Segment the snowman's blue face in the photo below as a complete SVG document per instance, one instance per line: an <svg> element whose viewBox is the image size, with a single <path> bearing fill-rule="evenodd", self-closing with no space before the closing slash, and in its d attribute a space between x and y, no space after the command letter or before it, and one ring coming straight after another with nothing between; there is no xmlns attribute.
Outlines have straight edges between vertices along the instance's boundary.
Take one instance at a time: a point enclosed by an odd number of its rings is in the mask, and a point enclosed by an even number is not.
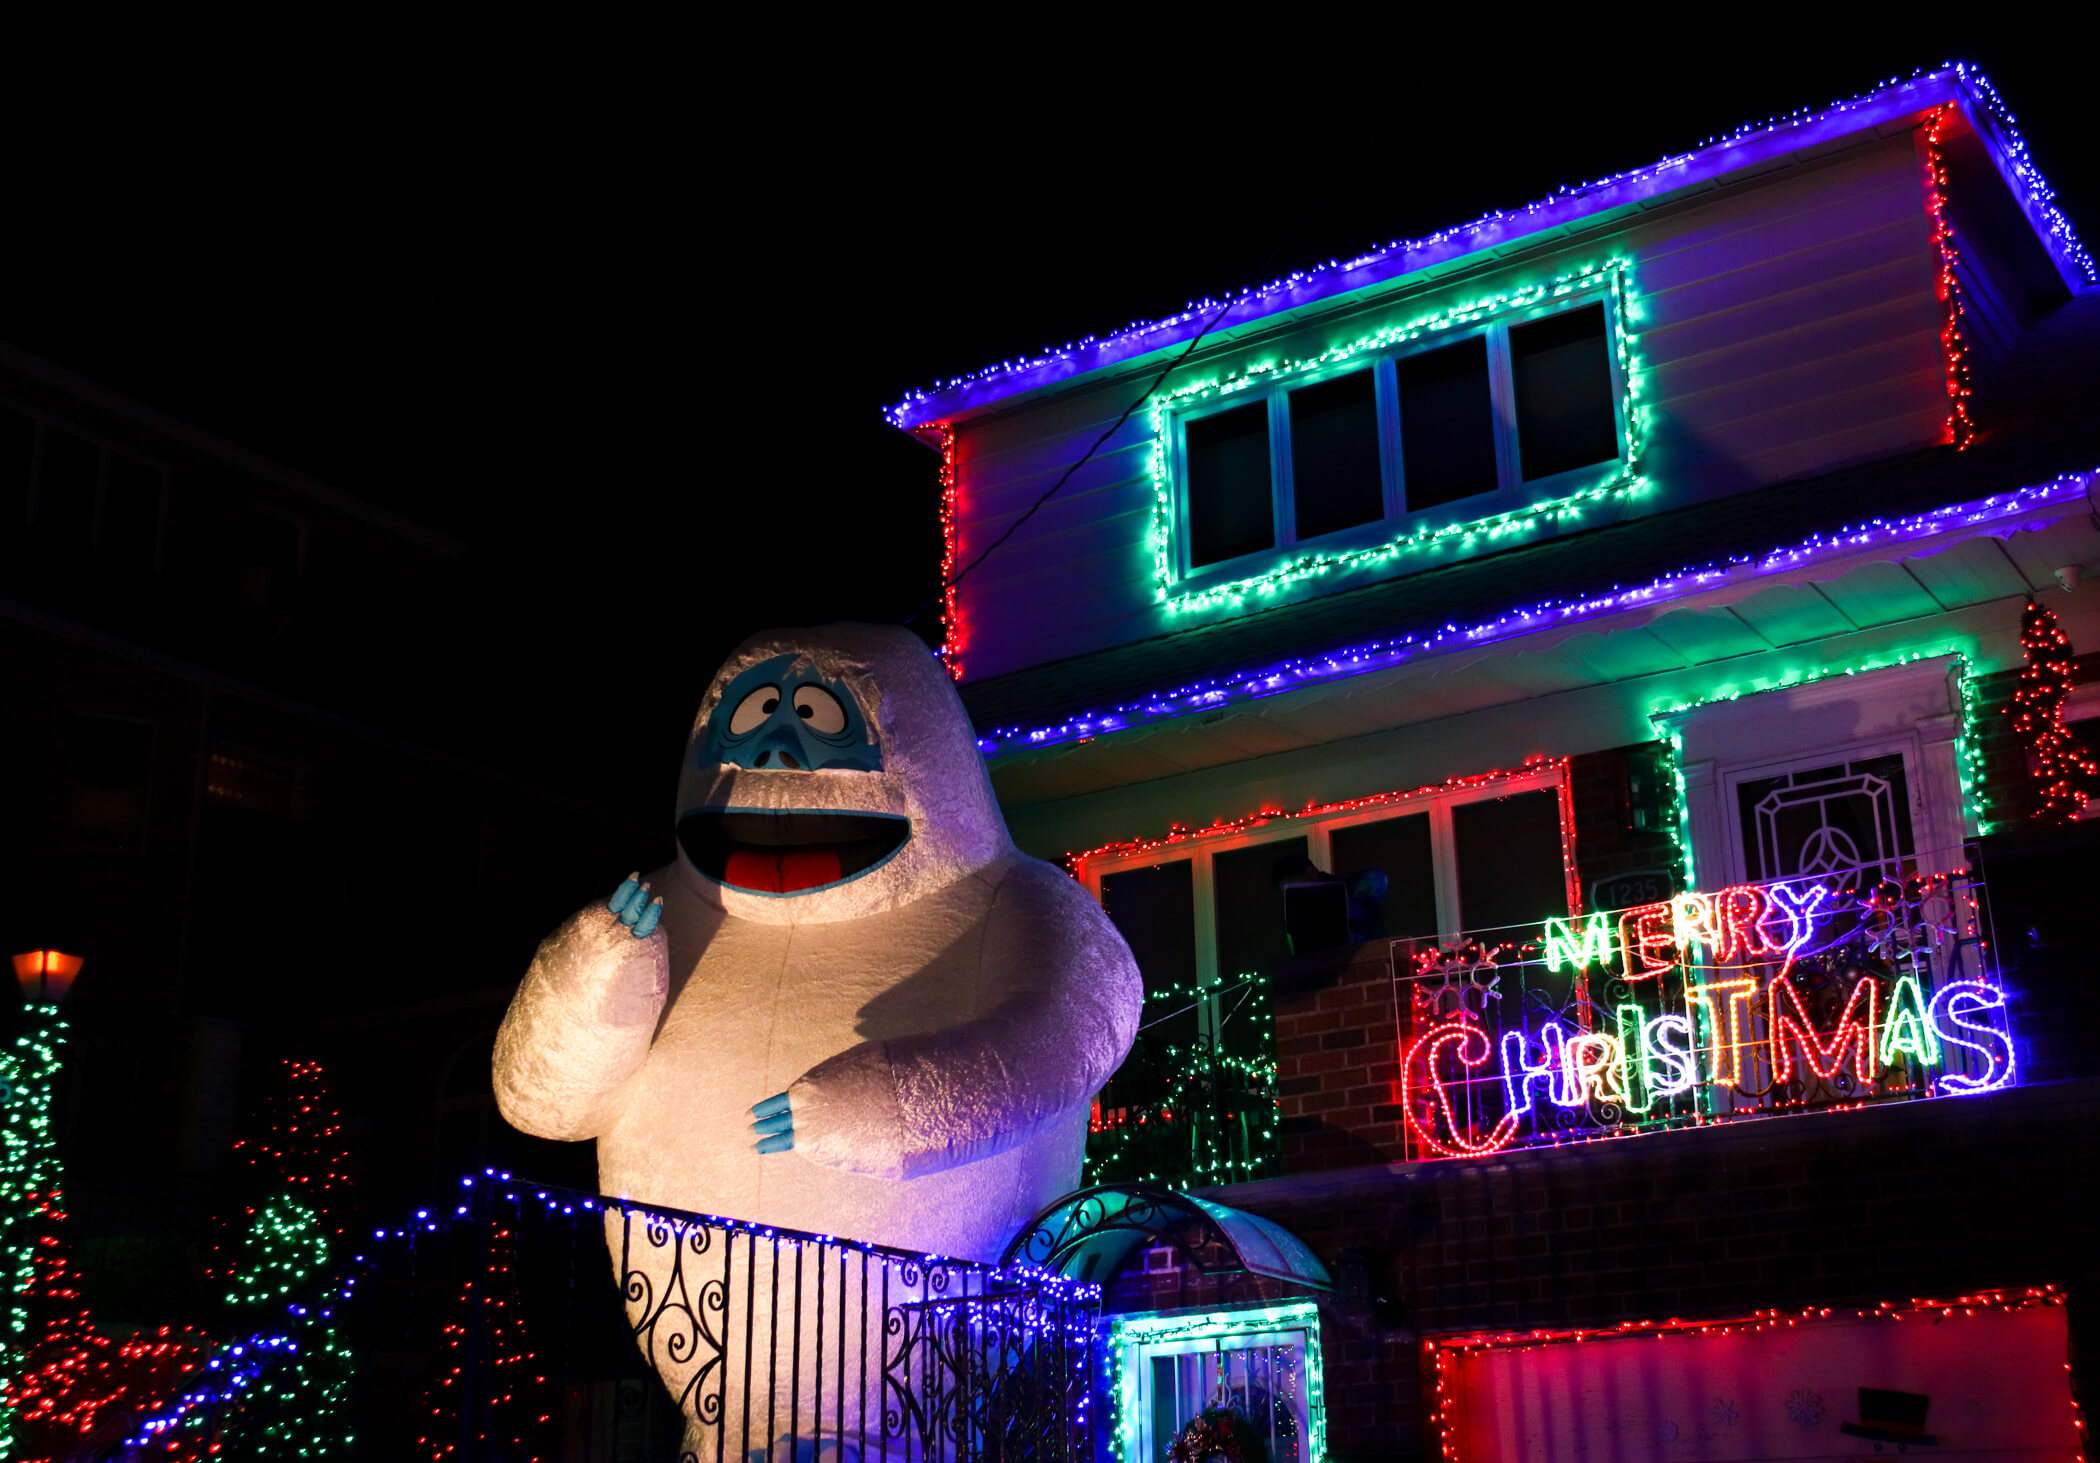
<svg viewBox="0 0 2100 1463"><path fill-rule="evenodd" d="M766 771L882 771L882 759L855 698L843 683L827 682L810 667L794 670L797 657L783 654L751 668L733 679L711 714L697 754L700 766L723 765Z"/></svg>
<svg viewBox="0 0 2100 1463"><path fill-rule="evenodd" d="M827 805L824 778L811 778L805 806L701 808L686 812L678 822L678 840L690 864L703 876L744 892L786 897L829 888L864 876L893 858L911 836L911 821L900 815L843 810ZM798 656L782 654L737 675L711 713L696 753L697 766L798 774L837 772L881 773L884 764L859 706L847 686L826 680L806 666L795 671Z"/></svg>

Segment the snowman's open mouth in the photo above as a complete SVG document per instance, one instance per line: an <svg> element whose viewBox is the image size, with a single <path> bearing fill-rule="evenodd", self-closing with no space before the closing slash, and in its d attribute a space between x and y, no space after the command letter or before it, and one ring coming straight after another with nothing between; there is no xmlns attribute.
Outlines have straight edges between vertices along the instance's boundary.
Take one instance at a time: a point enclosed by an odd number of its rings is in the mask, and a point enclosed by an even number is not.
<svg viewBox="0 0 2100 1463"><path fill-rule="evenodd" d="M687 859L702 875L741 891L777 895L802 893L850 881L887 862L910 837L910 820L897 815L820 811L726 810L693 811L680 819L676 834Z"/></svg>

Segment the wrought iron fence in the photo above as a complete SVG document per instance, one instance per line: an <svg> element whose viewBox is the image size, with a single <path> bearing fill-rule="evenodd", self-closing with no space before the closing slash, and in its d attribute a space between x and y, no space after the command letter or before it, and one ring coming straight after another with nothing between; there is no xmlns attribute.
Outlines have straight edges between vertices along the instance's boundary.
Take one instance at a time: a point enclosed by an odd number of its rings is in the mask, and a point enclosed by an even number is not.
<svg viewBox="0 0 2100 1463"><path fill-rule="evenodd" d="M991 1266L527 1184L492 1171L464 1181L454 1203L370 1236L351 1272L291 1308L280 1333L252 1338L243 1361L158 1410L150 1456L205 1452L263 1435L292 1388L266 1386L272 1370L296 1367L305 1328L323 1320L349 1341L357 1361L338 1456L349 1458L641 1463L674 1456L684 1463L805 1463L822 1456L916 1463L1092 1463L1099 1290L1033 1269Z"/></svg>
<svg viewBox="0 0 2100 1463"><path fill-rule="evenodd" d="M2008 1017L2009 999L1986 938L1982 883L1968 872L1914 873L1875 867L1678 896L1648 905L1441 939L1391 942L1396 1022L1403 1034L1402 1102L1410 1158L1447 1157L1784 1111L1985 1092L2017 1081L2018 1056Z"/></svg>

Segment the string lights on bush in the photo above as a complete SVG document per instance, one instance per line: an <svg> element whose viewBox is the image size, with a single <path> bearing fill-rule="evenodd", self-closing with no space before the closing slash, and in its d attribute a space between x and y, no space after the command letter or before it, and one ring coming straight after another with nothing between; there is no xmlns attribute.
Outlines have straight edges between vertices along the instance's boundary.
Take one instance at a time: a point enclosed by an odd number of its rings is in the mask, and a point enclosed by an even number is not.
<svg viewBox="0 0 2100 1463"><path fill-rule="evenodd" d="M2035 800L2032 818L2047 825L2076 822L2086 806L2100 767L2078 744L2064 721L2064 706L2073 685L2073 649L2054 612L2030 598L2022 619L2021 642L2025 660L2010 707L2013 731L2027 752Z"/></svg>
<svg viewBox="0 0 2100 1463"><path fill-rule="evenodd" d="M1097 1103L1087 1139L1084 1185L1138 1181L1185 1189L1245 1182L1272 1173L1277 1155L1276 1064L1273 1016L1266 978L1252 975L1159 985L1147 992L1136 1046L1117 1075L1127 1083L1140 1069L1165 1080L1142 1101L1126 1101L1117 1091L1115 1078ZM1211 1037L1186 1045L1168 1040L1162 1025L1172 1018L1211 1003L1220 1020Z"/></svg>

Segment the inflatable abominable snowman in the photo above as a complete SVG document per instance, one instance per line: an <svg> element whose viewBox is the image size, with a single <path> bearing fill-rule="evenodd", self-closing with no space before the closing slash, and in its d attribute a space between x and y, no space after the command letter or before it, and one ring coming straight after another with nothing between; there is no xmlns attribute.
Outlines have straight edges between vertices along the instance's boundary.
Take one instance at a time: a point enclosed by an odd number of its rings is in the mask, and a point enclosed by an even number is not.
<svg viewBox="0 0 2100 1463"><path fill-rule="evenodd" d="M503 1023L495 1053L495 1090L503 1115L522 1131L559 1140L596 1139L602 1192L658 1205L948 1256L992 1261L1024 1222L1078 1182L1091 1098L1129 1051L1143 995L1132 955L1103 913L1072 878L1012 846L958 695L941 665L903 628L845 624L753 636L721 667L698 712L679 788L676 859L574 916L542 943ZM729 1388L716 1418L706 1352L658 1346L652 1359L688 1417L688 1449L747 1451L788 1433L792 1399L806 1436L815 1400L777 1397L770 1422ZM700 1280L671 1275L672 1256L631 1244L623 1283L633 1322L681 1280L699 1302ZM708 1329L740 1339L746 1322L740 1284ZM880 1306L864 1343L881 1357ZM618 1216L608 1215L616 1270L621 1264Z"/></svg>

